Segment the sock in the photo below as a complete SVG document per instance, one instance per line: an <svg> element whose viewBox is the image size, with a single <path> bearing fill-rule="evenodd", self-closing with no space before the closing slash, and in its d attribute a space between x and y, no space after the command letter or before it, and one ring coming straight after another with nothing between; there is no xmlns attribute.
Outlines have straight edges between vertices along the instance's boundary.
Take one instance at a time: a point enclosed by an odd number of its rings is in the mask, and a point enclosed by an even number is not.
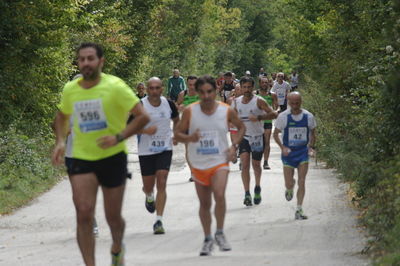
<svg viewBox="0 0 400 266"><path fill-rule="evenodd" d="M223 229L217 229L216 232L216 234L223 234Z"/></svg>
<svg viewBox="0 0 400 266"><path fill-rule="evenodd" d="M212 240L212 236L211 235L207 235L206 237L205 235L205 241L204 239L205 242L210 241Z"/></svg>
<svg viewBox="0 0 400 266"><path fill-rule="evenodd" d="M146 194L146 199L150 201L154 201L154 196L153 192L149 194Z"/></svg>
<svg viewBox="0 0 400 266"><path fill-rule="evenodd" d="M250 196L250 192L248 191L246 191L245 194L246 196Z"/></svg>
<svg viewBox="0 0 400 266"><path fill-rule="evenodd" d="M256 185L254 189L254 192L259 194L261 191L261 187Z"/></svg>
<svg viewBox="0 0 400 266"><path fill-rule="evenodd" d="M297 205L297 210L300 211L302 210L302 205Z"/></svg>
<svg viewBox="0 0 400 266"><path fill-rule="evenodd" d="M158 215L157 214L156 221L162 221L162 216Z"/></svg>

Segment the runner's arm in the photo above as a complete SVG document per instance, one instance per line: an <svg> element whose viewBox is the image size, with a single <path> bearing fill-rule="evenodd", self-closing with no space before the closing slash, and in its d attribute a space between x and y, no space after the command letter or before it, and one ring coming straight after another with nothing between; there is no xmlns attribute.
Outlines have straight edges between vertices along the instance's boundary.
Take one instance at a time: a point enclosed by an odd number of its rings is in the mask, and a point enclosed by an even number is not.
<svg viewBox="0 0 400 266"><path fill-rule="evenodd" d="M60 111L58 111L55 119L54 123L56 138L56 145L61 144L61 143L64 144L69 131L69 121L70 115L67 115L63 113Z"/></svg>
<svg viewBox="0 0 400 266"><path fill-rule="evenodd" d="M150 121L150 117L144 109L142 104L137 103L131 111L135 118L130 122L122 132L116 135L112 136L105 136L98 139L97 142L101 148L106 149L116 145L120 142L126 139L135 134L138 134L146 125Z"/></svg>
<svg viewBox="0 0 400 266"><path fill-rule="evenodd" d="M272 107L275 111L276 110L278 109L277 96L275 93L271 93L272 101Z"/></svg>
<svg viewBox="0 0 400 266"><path fill-rule="evenodd" d="M271 108L266 101L260 98L258 98L257 101L257 105L259 109L263 110L266 114L256 116L258 121L266 120L270 120L275 119L278 115L278 113Z"/></svg>
<svg viewBox="0 0 400 266"><path fill-rule="evenodd" d="M191 109L189 108L185 108L183 112L181 120L179 122L176 127L174 131L174 137L176 141L184 143L193 142L197 142L200 138L199 132L197 131L191 135L188 135L187 133L189 129L190 118L191 114Z"/></svg>
<svg viewBox="0 0 400 266"><path fill-rule="evenodd" d="M237 146L242 140L246 130L246 128L244 124L239 118L236 111L232 108L229 108L228 115L228 119L230 124L231 122L238 130L237 134L236 132L235 142L233 141L232 140L232 145L235 146Z"/></svg>
<svg viewBox="0 0 400 266"><path fill-rule="evenodd" d="M316 137L316 128L315 128L311 129L311 131L310 138L308 146L313 149L315 149Z"/></svg>
<svg viewBox="0 0 400 266"><path fill-rule="evenodd" d="M54 128L55 126L56 141L56 145L53 151L52 156L52 162L55 166L56 165L62 164L64 158L65 146L65 141L69 127L69 119L70 115L65 114L60 111L58 111L55 119L55 123Z"/></svg>
<svg viewBox="0 0 400 266"><path fill-rule="evenodd" d="M184 107L183 103L184 99L184 95L185 91L181 91L178 96L176 103L176 107L177 106L179 111L183 111Z"/></svg>

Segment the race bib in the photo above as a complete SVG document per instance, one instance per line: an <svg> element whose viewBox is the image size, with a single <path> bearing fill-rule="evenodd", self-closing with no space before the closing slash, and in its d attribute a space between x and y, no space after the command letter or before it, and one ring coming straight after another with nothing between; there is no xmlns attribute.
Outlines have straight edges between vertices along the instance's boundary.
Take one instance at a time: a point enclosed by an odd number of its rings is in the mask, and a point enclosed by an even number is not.
<svg viewBox="0 0 400 266"><path fill-rule="evenodd" d="M284 105L285 99L285 93L281 91L279 91L277 95L278 99L278 104L280 105Z"/></svg>
<svg viewBox="0 0 400 266"><path fill-rule="evenodd" d="M165 151L168 148L170 140L170 134L169 136L168 132L160 133L156 132L159 133L151 136L150 151L153 152L157 153Z"/></svg>
<svg viewBox="0 0 400 266"><path fill-rule="evenodd" d="M205 155L214 154L219 154L220 152L218 146L219 140L217 131L203 131L199 134L201 134L200 140L197 142L197 146L196 148L197 154Z"/></svg>
<svg viewBox="0 0 400 266"><path fill-rule="evenodd" d="M303 146L307 145L308 142L307 137L307 128L305 127L290 127L288 130L289 135L288 138L289 142L289 146Z"/></svg>
<svg viewBox="0 0 400 266"><path fill-rule="evenodd" d="M74 105L74 112L77 116L78 122L79 127L82 133L86 133L94 131L102 130L107 128L107 121L104 112L101 99L97 99L93 100L89 100L77 102Z"/></svg>
<svg viewBox="0 0 400 266"><path fill-rule="evenodd" d="M259 135L261 136L250 136L248 139L251 149L252 152L263 152L263 135Z"/></svg>

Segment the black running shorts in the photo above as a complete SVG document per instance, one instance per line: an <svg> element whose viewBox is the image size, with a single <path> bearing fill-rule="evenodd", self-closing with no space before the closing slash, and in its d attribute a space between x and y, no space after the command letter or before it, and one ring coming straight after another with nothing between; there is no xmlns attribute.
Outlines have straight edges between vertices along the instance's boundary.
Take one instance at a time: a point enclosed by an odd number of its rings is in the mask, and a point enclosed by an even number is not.
<svg viewBox="0 0 400 266"><path fill-rule="evenodd" d="M264 123L264 129L272 129L272 123Z"/></svg>
<svg viewBox="0 0 400 266"><path fill-rule="evenodd" d="M169 171L171 165L172 157L172 151L164 151L164 152L157 154L151 155L147 155L139 156L139 160L141 171L142 176L151 176L155 175L156 171L159 170L167 170Z"/></svg>
<svg viewBox="0 0 400 266"><path fill-rule="evenodd" d="M94 161L90 161L78 159L73 158L68 160L67 170L69 175L71 176L80 174L93 173L96 175L99 182L102 186L107 187L117 187L125 184L128 175L127 164L127 155L124 151L117 154L103 159Z"/></svg>
<svg viewBox="0 0 400 266"><path fill-rule="evenodd" d="M253 152L251 149L251 147L249 142L247 139L243 138L239 145L239 155L246 152L251 153L251 155L252 159L257 161L261 161L263 155L263 151L259 152ZM265 144L263 140L263 147L265 147ZM263 149L264 151L264 148Z"/></svg>

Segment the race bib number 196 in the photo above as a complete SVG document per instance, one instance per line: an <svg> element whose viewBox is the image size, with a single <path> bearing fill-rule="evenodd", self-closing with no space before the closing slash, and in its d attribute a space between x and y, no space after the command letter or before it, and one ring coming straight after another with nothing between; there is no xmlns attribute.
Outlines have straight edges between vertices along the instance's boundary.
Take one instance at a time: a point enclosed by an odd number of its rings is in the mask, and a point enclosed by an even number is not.
<svg viewBox="0 0 400 266"><path fill-rule="evenodd" d="M107 121L104 112L101 99L94 99L96 100L91 100L76 102L74 106L74 112L77 116L78 122L79 127L82 133L86 133L101 130L107 128Z"/></svg>
<svg viewBox="0 0 400 266"><path fill-rule="evenodd" d="M291 127L290 126L288 134L289 133L288 139L289 141L289 146L303 146L307 145L308 140L307 139L307 128L305 127Z"/></svg>
<svg viewBox="0 0 400 266"><path fill-rule="evenodd" d="M197 153L202 155L213 154L219 154L218 144L219 142L217 131L202 131L201 133L201 137L198 143L197 142L197 147L196 149Z"/></svg>

